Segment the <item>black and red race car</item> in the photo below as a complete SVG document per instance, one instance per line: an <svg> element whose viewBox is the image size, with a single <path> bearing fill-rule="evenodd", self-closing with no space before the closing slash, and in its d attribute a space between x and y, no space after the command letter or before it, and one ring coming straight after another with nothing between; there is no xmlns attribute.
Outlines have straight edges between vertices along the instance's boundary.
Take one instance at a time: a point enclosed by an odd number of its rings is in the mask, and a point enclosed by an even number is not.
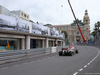
<svg viewBox="0 0 100 75"><path fill-rule="evenodd" d="M61 52L60 50L59 52L59 56L68 56L66 55L73 56L74 54L78 54L79 52L75 46L69 45L69 47L67 48L62 48Z"/></svg>

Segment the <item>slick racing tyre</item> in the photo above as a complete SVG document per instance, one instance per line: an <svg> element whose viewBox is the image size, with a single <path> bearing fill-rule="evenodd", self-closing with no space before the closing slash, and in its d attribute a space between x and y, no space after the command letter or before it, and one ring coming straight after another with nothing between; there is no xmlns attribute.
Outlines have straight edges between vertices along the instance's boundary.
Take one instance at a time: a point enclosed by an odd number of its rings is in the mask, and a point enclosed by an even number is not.
<svg viewBox="0 0 100 75"><path fill-rule="evenodd" d="M67 56L67 52L65 50L64 52L64 56Z"/></svg>
<svg viewBox="0 0 100 75"><path fill-rule="evenodd" d="M68 53L70 54L68 55L73 56L73 53L71 52Z"/></svg>
<svg viewBox="0 0 100 75"><path fill-rule="evenodd" d="M62 51L59 51L59 56L62 56L63 55Z"/></svg>
<svg viewBox="0 0 100 75"><path fill-rule="evenodd" d="M78 54L79 52L80 51L76 50L75 53Z"/></svg>

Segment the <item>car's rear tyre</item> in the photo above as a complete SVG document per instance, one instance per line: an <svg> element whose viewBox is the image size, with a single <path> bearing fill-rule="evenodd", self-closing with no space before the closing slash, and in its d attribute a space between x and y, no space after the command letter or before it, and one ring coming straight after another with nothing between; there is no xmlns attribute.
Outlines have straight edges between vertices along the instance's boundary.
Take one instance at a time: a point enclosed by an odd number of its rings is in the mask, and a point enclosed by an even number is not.
<svg viewBox="0 0 100 75"><path fill-rule="evenodd" d="M64 52L64 56L67 56L67 52L65 50Z"/></svg>
<svg viewBox="0 0 100 75"><path fill-rule="evenodd" d="M62 51L59 51L59 56L62 56L63 55Z"/></svg>

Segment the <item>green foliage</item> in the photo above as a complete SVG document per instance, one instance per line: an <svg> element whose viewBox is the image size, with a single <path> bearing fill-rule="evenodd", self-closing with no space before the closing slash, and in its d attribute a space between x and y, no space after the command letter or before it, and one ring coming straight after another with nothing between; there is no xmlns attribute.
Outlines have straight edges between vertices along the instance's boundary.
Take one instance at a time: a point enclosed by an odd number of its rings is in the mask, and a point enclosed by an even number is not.
<svg viewBox="0 0 100 75"><path fill-rule="evenodd" d="M92 34L95 38L96 35L96 32L94 31L93 30Z"/></svg>
<svg viewBox="0 0 100 75"><path fill-rule="evenodd" d="M100 22L98 21L99 22L95 23L94 28L94 32L93 30L92 34L94 37L97 36L97 33L100 34L100 28L99 30L100 26Z"/></svg>
<svg viewBox="0 0 100 75"><path fill-rule="evenodd" d="M99 20L96 24L95 22L95 29L96 27L99 31L100 24Z"/></svg>
<svg viewBox="0 0 100 75"><path fill-rule="evenodd" d="M68 38L68 35L66 31L62 31L63 34L64 32L65 38Z"/></svg>
<svg viewBox="0 0 100 75"><path fill-rule="evenodd" d="M95 32L99 32L100 31L99 27L100 29L100 23L99 20L96 24L95 22L95 26L94 30Z"/></svg>
<svg viewBox="0 0 100 75"><path fill-rule="evenodd" d="M100 34L100 29L98 31Z"/></svg>
<svg viewBox="0 0 100 75"><path fill-rule="evenodd" d="M84 26L85 24L80 20L78 18L76 23L76 19L71 25L72 26L76 26L77 24L77 22L78 22L80 26Z"/></svg>

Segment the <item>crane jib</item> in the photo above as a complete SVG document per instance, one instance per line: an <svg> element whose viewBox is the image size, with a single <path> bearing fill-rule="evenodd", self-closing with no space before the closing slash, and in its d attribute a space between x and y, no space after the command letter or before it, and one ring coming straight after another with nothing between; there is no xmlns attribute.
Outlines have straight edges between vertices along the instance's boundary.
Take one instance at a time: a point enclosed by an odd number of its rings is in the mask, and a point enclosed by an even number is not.
<svg viewBox="0 0 100 75"><path fill-rule="evenodd" d="M78 22L77 21L75 14L71 5L70 1L68 0L68 2L72 12L75 19L78 27L79 29L79 31L82 37L83 41L83 42L87 42L86 41L83 35L80 27Z"/></svg>

